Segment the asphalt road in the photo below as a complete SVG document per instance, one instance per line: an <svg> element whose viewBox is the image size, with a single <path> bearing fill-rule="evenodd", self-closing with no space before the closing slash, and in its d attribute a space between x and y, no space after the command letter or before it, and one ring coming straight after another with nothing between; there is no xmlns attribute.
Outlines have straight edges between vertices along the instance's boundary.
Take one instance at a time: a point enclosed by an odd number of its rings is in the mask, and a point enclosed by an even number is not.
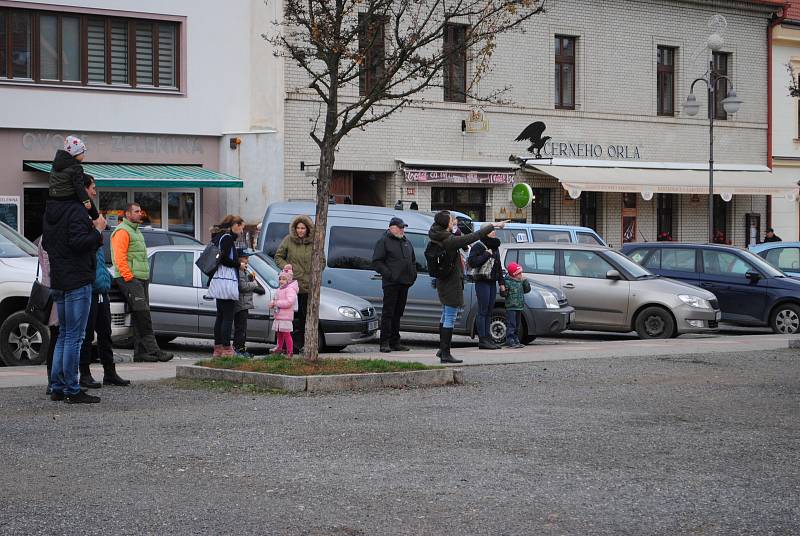
<svg viewBox="0 0 800 536"><path fill-rule="evenodd" d="M315 396L294 396L180 389L164 383L141 383L126 389L103 389L103 403L93 406L70 406L45 400L39 387L0 389L0 534L294 534L317 535L408 534L795 534L800 532L800 411L800 366L796 349L764 353L597 359L467 368L467 386Z"/></svg>

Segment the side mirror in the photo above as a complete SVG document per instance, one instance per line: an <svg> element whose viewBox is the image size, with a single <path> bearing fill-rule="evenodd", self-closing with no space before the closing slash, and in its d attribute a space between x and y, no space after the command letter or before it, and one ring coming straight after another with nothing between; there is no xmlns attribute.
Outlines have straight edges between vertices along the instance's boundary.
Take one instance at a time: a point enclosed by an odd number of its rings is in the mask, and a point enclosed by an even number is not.
<svg viewBox="0 0 800 536"><path fill-rule="evenodd" d="M757 281L761 279L761 274L755 271L747 271L745 275L749 280L753 281Z"/></svg>
<svg viewBox="0 0 800 536"><path fill-rule="evenodd" d="M621 274L616 270L608 270L606 274L606 279L615 280L621 280L622 278Z"/></svg>

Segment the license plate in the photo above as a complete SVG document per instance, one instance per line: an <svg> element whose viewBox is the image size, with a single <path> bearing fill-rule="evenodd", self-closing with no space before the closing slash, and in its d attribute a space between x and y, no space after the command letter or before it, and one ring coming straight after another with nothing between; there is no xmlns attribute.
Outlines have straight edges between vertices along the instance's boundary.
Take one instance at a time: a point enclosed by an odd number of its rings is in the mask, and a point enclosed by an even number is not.
<svg viewBox="0 0 800 536"><path fill-rule="evenodd" d="M372 321L371 320L368 324L368 331L373 331L377 330L379 326L379 322L376 320Z"/></svg>
<svg viewBox="0 0 800 536"><path fill-rule="evenodd" d="M568 323L570 324L574 323L574 318L575 314L574 312L570 312L568 318Z"/></svg>
<svg viewBox="0 0 800 536"><path fill-rule="evenodd" d="M721 311L716 311L715 315L715 319L716 321L720 321L722 316Z"/></svg>

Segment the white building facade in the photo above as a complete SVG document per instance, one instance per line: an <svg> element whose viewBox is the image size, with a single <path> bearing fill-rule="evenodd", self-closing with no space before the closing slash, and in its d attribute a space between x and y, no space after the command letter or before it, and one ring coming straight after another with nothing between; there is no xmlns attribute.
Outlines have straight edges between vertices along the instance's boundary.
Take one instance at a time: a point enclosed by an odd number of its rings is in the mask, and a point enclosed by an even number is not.
<svg viewBox="0 0 800 536"><path fill-rule="evenodd" d="M241 213L248 222L258 223L268 201L283 199L283 69L259 34L279 13L280 6L267 6L259 0L233 0L221 8L217 3L186 0L83 0L79 2L0 0L0 204L0 218L33 239L41 233L41 216L47 196L47 165L67 134L82 136L88 148L84 166L98 178L99 208L113 223L129 201L140 202L151 226L185 233L200 239L208 237L208 228L227 213Z"/></svg>
<svg viewBox="0 0 800 536"><path fill-rule="evenodd" d="M800 90L800 6L794 5L788 7L782 18L775 21L770 33L771 39L771 162L774 173L785 178L787 183L797 183L800 179L800 109L798 105L800 94L791 94L790 85ZM785 241L796 241L800 236L800 213L797 196L773 196L771 205L772 221L776 234Z"/></svg>
<svg viewBox="0 0 800 536"><path fill-rule="evenodd" d="M712 56L705 43L712 32L708 21L716 14L725 16L724 44L713 57L716 67L727 74L744 103L736 114L725 114L719 103L715 125L715 229L723 240L742 246L762 237L770 216L771 199L796 192L797 188L769 171L767 142L768 122L767 102L768 26L782 3L766 1L636 1L550 0L546 13L533 18L523 29L500 37L492 60L493 68L480 82L480 93L508 86L506 97L513 104L484 106L445 97L441 88L430 88L424 95L424 105L412 105L382 122L350 134L337 151L333 189L337 202L408 207L414 201L420 210L454 209L470 214L475 220L514 220L541 223L585 225L596 229L610 244L670 237L675 240L701 242L709 240L708 194L709 126L705 86L699 83L694 91L702 106L697 117L687 117L682 108L693 80L705 74ZM319 108L301 72L287 63L285 113L285 198L313 199L316 167L301 169L301 162L317 163L318 150L308 135ZM544 135L551 137L536 160L526 150L530 142L513 141L526 127L537 120L546 124ZM510 189L516 181L531 184L537 199L527 209L517 210L511 203ZM526 158L523 167L508 160L511 154ZM344 99L358 91L357 85L344 91Z"/></svg>

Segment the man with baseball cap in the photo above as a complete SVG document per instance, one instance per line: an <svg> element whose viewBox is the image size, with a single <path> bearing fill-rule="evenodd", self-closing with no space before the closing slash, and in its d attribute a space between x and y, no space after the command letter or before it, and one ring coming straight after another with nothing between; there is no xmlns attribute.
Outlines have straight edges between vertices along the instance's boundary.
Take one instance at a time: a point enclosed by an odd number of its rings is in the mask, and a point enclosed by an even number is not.
<svg viewBox="0 0 800 536"><path fill-rule="evenodd" d="M413 246L405 236L405 230L407 226L400 217L392 217L389 223L388 232L375 244L373 256L373 267L382 277L382 285L384 295L380 331L380 351L387 353L393 351L409 351L408 347L401 345L399 332L400 320L404 313L409 289L417 278L416 260Z"/></svg>

